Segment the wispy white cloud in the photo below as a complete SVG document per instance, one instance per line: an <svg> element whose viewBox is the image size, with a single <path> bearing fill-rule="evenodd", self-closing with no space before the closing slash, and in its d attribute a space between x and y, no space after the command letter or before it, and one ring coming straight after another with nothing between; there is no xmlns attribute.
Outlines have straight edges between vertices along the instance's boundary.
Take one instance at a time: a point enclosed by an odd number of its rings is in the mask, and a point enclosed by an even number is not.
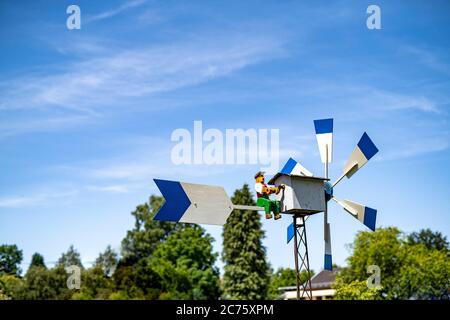
<svg viewBox="0 0 450 320"><path fill-rule="evenodd" d="M65 192L43 193L38 193L29 195L21 196L10 196L0 197L0 207L11 208L15 208L32 206L45 204L51 201L56 201L54 200L72 197L78 194L78 191L74 190Z"/></svg>
<svg viewBox="0 0 450 320"><path fill-rule="evenodd" d="M208 165L204 164L190 165L174 165L170 159L170 154L158 156L154 154L147 154L138 158L128 159L111 159L108 164L103 164L99 163L85 167L81 166L77 167L71 167L70 169L85 175L86 178L92 181L116 181L128 186L134 185L139 182L147 182L156 177L160 177L173 178L181 176L186 177L197 177L210 176L215 174L222 173L226 170L231 171L239 166L221 165Z"/></svg>
<svg viewBox="0 0 450 320"><path fill-rule="evenodd" d="M43 191L38 188L29 190L18 195L10 195L0 196L0 208L21 208L33 206L45 206L51 204L58 206L68 201L70 201L78 197L84 197L88 194L99 193L122 194L128 193L134 190L142 189L144 186L137 183L109 184L89 184L89 181L96 182L98 179L93 178L88 181L78 182L78 187L74 188L61 187L57 189L56 187L47 186L45 191ZM70 179L77 180L73 175Z"/></svg>
<svg viewBox="0 0 450 320"><path fill-rule="evenodd" d="M14 120L4 121L0 121L0 139L5 138L16 135L21 134L41 132L51 132L63 128L67 129L68 128L77 126L88 123L92 118L86 116L80 115L66 115L68 116L50 117L45 117L37 119Z"/></svg>
<svg viewBox="0 0 450 320"><path fill-rule="evenodd" d="M82 191L109 193L127 193L147 189L154 178L180 179L180 177L193 179L236 170L240 166L220 165L176 165L172 163L170 154L173 144L162 138L154 138L146 136L133 136L116 140L110 147L115 149L126 150L126 155L118 155L105 158L99 158L89 161L84 161L49 167L45 170L45 174L69 180L78 185L78 189Z"/></svg>
<svg viewBox="0 0 450 320"><path fill-rule="evenodd" d="M69 46L66 41L61 40L68 36L67 35L58 37L56 36L49 38L46 37L41 40L43 42L51 48L54 48L59 54L68 55L75 55L87 57L89 56L92 57L97 56L106 55L111 52L112 48L121 47L112 39L108 39L95 37L91 37L86 35L81 35L75 34L71 36Z"/></svg>
<svg viewBox="0 0 450 320"><path fill-rule="evenodd" d="M105 107L111 108L125 99L140 98L196 84L229 74L250 65L278 56L283 52L281 43L278 39L237 36L225 41L210 40L127 50L97 58L86 59L71 64L52 74L36 74L0 82L0 110L33 109L47 110L52 108L67 109L85 114L94 113Z"/></svg>
<svg viewBox="0 0 450 320"><path fill-rule="evenodd" d="M370 88L366 90L367 96L358 98L360 100L364 100L369 107L371 102L373 107L377 108L380 110L392 110L413 109L425 112L430 112L435 113L439 112L439 108L435 102L424 96L420 95L408 95L374 88Z"/></svg>
<svg viewBox="0 0 450 320"><path fill-rule="evenodd" d="M446 150L450 148L450 138L448 134L442 134L444 135L427 138L423 138L403 143L398 142L395 146L395 149L389 149L385 150L379 155L375 159L375 161L388 161L412 158Z"/></svg>
<svg viewBox="0 0 450 320"><path fill-rule="evenodd" d="M295 86L303 88L297 94L302 98L315 98L312 102L315 106L322 107L330 104L334 107L344 110L359 110L358 114L374 116L374 112L383 112L403 110L415 110L427 113L441 113L440 106L441 102L419 91L406 93L394 90L389 90L385 89L380 86L362 84L355 82L346 82L338 83L327 80L319 79L304 79L295 82Z"/></svg>
<svg viewBox="0 0 450 320"><path fill-rule="evenodd" d="M363 106L369 110L373 109L381 111L414 110L429 113L439 113L439 108L435 101L434 101L429 98L419 94L407 94L375 88L366 88L366 90L362 89L362 95L358 96L355 100L356 103L361 102L365 104Z"/></svg>
<svg viewBox="0 0 450 320"><path fill-rule="evenodd" d="M450 74L450 64L443 62L443 60L438 57L438 55L430 50L418 46L408 45L400 46L400 50L405 53L411 55L420 63L428 67L437 71L442 72L446 74Z"/></svg>
<svg viewBox="0 0 450 320"><path fill-rule="evenodd" d="M128 161L121 161L107 166L88 169L86 172L93 178L98 179L108 179L131 180L138 180L147 179L153 175L157 173L163 174L163 168L157 165L153 165L148 163L148 161L135 161L132 160Z"/></svg>
<svg viewBox="0 0 450 320"><path fill-rule="evenodd" d="M127 193L131 190L130 189L128 185L119 185L115 184L117 185L106 185L98 186L94 185L88 186L87 185L86 190L94 192L116 193Z"/></svg>
<svg viewBox="0 0 450 320"><path fill-rule="evenodd" d="M146 0L134 0L132 1L127 1L121 5L117 7L100 13L95 15L89 16L88 17L87 16L86 23L102 20L113 17L121 13L126 10L143 5L148 1Z"/></svg>
<svg viewBox="0 0 450 320"><path fill-rule="evenodd" d="M166 18L157 13L153 7L152 9L148 10L145 11L140 14L137 19L141 22L147 24L147 25L151 24L155 24L160 23L166 20Z"/></svg>

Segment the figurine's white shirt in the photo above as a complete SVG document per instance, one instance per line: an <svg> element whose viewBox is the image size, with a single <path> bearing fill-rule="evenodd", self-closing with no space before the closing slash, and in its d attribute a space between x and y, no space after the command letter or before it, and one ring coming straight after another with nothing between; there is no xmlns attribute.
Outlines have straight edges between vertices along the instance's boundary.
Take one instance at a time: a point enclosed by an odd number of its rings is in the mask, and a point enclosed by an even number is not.
<svg viewBox="0 0 450 320"><path fill-rule="evenodd" d="M260 182L256 183L255 184L255 191L258 193L263 194L263 188L264 184Z"/></svg>

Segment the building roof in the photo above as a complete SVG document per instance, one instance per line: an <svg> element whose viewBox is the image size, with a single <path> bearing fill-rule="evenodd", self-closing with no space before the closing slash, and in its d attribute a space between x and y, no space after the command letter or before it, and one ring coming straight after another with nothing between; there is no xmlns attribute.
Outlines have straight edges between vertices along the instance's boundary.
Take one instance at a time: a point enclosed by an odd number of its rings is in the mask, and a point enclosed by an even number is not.
<svg viewBox="0 0 450 320"><path fill-rule="evenodd" d="M311 286L312 290L328 288L331 288L331 286L334 282L336 278L336 276L340 269L336 268L331 271L327 270L323 270L314 276L311 280Z"/></svg>
<svg viewBox="0 0 450 320"><path fill-rule="evenodd" d="M311 278L311 289L314 290L330 289L336 278L337 273L340 271L340 268L335 268L331 271L327 270L323 270ZM287 287L282 287L278 289L284 291L297 290L296 286L289 286Z"/></svg>
<svg viewBox="0 0 450 320"><path fill-rule="evenodd" d="M277 179L281 176L288 176L306 180L310 180L325 181L329 181L330 179L322 177L309 176L293 175L279 172L269 180L268 184L274 184Z"/></svg>

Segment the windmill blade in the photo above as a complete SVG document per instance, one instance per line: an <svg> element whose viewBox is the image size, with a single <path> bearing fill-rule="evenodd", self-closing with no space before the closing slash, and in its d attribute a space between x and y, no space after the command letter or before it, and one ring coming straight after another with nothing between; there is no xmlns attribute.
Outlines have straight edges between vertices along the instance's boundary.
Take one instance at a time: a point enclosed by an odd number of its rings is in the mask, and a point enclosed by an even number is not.
<svg viewBox="0 0 450 320"><path fill-rule="evenodd" d="M295 232L294 223L291 223L287 228L287 243L289 243L292 239L294 236Z"/></svg>
<svg viewBox="0 0 450 320"><path fill-rule="evenodd" d="M364 133L354 150L349 159L344 167L344 174L349 178L357 171L365 165L378 151L377 147L375 145L365 131Z"/></svg>
<svg viewBox="0 0 450 320"><path fill-rule="evenodd" d="M217 186L204 185L173 181L153 179L163 195L166 201L162 207L157 213L153 219L155 220L202 224L223 225L232 211L234 207L231 201L223 187Z"/></svg>
<svg viewBox="0 0 450 320"><path fill-rule="evenodd" d="M329 119L324 119L314 120L315 132L322 163L332 163L332 153L333 131L333 119L331 118Z"/></svg>
<svg viewBox="0 0 450 320"><path fill-rule="evenodd" d="M333 187L337 185L345 176L349 178L360 169L379 151L365 131L346 163L344 167L343 174L337 181L333 183Z"/></svg>
<svg viewBox="0 0 450 320"><path fill-rule="evenodd" d="M333 131L333 119L326 119L314 120L315 132L322 163L325 163L325 175L328 179L328 164L332 162L332 153ZM325 242L324 265L324 270L332 270L331 238L330 231L330 225L328 221L327 203L326 205L324 215L324 238Z"/></svg>
<svg viewBox="0 0 450 320"><path fill-rule="evenodd" d="M331 243L331 239L330 224L326 221L324 227L325 227L324 234L325 245L324 262L324 269L327 270L332 270L332 258Z"/></svg>
<svg viewBox="0 0 450 320"><path fill-rule="evenodd" d="M325 189L326 199L324 214L324 240L325 244L324 257L324 269L327 270L332 270L332 265L331 236L330 225L328 221L328 202L332 196L332 188L330 189L328 188L330 185L327 181L325 184Z"/></svg>
<svg viewBox="0 0 450 320"><path fill-rule="evenodd" d="M328 222L328 202L333 196L333 189L330 184L327 180L324 185L325 191L325 196L326 204L325 202L324 221L324 238L325 244L324 265L324 269L327 270L332 270L332 265L331 242L331 238L330 225Z"/></svg>
<svg viewBox="0 0 450 320"><path fill-rule="evenodd" d="M313 174L299 163L292 158L289 158L289 159L284 166L280 172L286 174L304 176L313 176Z"/></svg>
<svg viewBox="0 0 450 320"><path fill-rule="evenodd" d="M337 203L342 206L344 210L351 214L354 217L373 231L375 231L376 225L377 210L360 204L358 203L347 200L340 200L334 197L332 199Z"/></svg>

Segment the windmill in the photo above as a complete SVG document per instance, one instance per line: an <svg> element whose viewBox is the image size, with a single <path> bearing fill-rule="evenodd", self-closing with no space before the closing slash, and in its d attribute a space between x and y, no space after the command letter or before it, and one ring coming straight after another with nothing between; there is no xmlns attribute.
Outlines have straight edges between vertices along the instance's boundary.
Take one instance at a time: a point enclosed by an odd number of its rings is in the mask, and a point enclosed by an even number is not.
<svg viewBox="0 0 450 320"><path fill-rule="evenodd" d="M324 177L317 177L295 160L290 158L281 170L270 180L268 184L285 185L284 191L276 195L281 204L281 213L292 216L294 222L287 227L287 240L288 244L294 237L294 252L297 286L297 299L306 298L312 299L310 276L306 282L301 283L300 278L301 271L306 271L310 275L308 248L306 233L306 221L310 215L324 212L324 269L331 270L332 266L331 233L328 218L328 203L331 199L342 206L344 210L350 214L373 231L375 227L377 210L371 208L349 200L340 200L333 195L333 188L345 177L349 178L361 168L379 151L366 133L364 133L344 166L343 173L334 183L330 183L328 167L332 160L333 134L333 119L314 120L315 131L321 159L325 170ZM223 187L188 183L183 182L153 179L166 200L162 207L152 219L156 220L202 224L223 225L233 210L264 210L264 207L233 204Z"/></svg>
<svg viewBox="0 0 450 320"><path fill-rule="evenodd" d="M288 193L278 197L280 201L289 200L282 210L293 213L293 223L287 227L287 240L288 244L294 237L294 250L297 281L297 299L304 298L312 299L312 292L310 279L303 283L300 282L300 275L302 271L306 271L310 278L309 260L305 222L310 215L320 212L324 212L324 270L332 270L331 228L328 219L328 203L331 199L341 206L347 212L357 219L371 230L375 230L377 211L374 209L349 200L342 200L334 196L334 187L345 177L349 178L365 165L365 164L379 151L365 131L344 166L342 175L333 183L329 183L329 165L332 161L333 139L333 119L321 119L314 121L315 132L321 160L324 165L324 178L314 177L312 173L294 160L290 158L281 171L270 180L268 184L287 183L292 187L286 189ZM314 197L308 194L308 190L317 193ZM299 187L299 184L306 185L306 189ZM323 186L323 192L319 193L320 186ZM315 189L307 186L308 185L315 185ZM295 201L289 201L291 197Z"/></svg>

